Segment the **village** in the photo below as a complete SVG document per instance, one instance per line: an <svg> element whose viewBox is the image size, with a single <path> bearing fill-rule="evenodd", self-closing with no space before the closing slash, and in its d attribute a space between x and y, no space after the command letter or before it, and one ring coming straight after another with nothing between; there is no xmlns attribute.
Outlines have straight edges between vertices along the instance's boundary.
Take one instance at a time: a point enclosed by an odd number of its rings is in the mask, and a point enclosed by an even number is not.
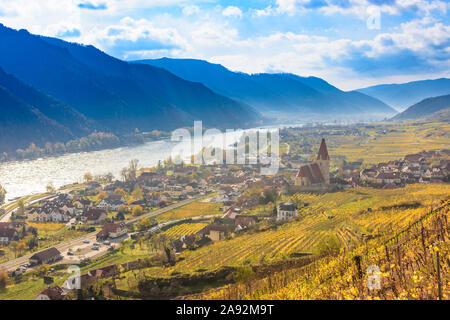
<svg viewBox="0 0 450 320"><path fill-rule="evenodd" d="M206 226L192 234L184 234L167 242L164 247L167 252L167 263L174 263L173 257L186 250L191 250L233 237L253 228L261 221L270 221L276 225L298 217L298 207L295 203L278 201L281 195L303 192L332 192L349 188L367 187L380 188L396 188L415 183L448 183L450 164L450 150L425 151L405 156L402 160L392 161L361 169L361 163L349 163L331 173L330 157L325 139L322 139L318 152L313 161L303 164L294 169L285 167L275 176L261 176L257 165L232 166L218 165L193 166L189 165L175 165L170 161L155 168L136 171L136 163L130 163L130 167L124 172L122 181L106 181L87 174L81 187L63 192L57 192L53 195L28 206L21 204L11 216L10 222L0 223L0 243L4 247L27 239L31 253L39 248L36 228L28 224L61 223L71 229L84 231L86 236L76 244L62 250L52 247L32 254L27 262L9 273L11 277L19 279L23 273L43 265L66 263L84 263L110 252L115 252L122 242L142 237L150 238L171 226L197 220L206 221ZM219 210L211 216L198 216L158 223L153 217L161 210L187 201L201 201L220 204ZM82 283L86 285L117 271L118 266L112 265L82 275ZM70 284L62 287L51 286L40 293L38 299L61 299L70 291ZM249 214L251 209L262 204L273 205L273 210L259 215Z"/></svg>

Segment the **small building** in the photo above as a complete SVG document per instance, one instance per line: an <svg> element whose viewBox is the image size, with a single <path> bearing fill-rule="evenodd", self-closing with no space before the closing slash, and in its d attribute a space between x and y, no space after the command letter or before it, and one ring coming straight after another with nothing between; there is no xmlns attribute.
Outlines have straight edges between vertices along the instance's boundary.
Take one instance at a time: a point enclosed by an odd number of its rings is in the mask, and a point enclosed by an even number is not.
<svg viewBox="0 0 450 320"><path fill-rule="evenodd" d="M112 195L107 198L103 199L98 205L97 207L101 209L105 209L117 211L120 207L121 205L126 204L124 197L120 195Z"/></svg>
<svg viewBox="0 0 450 320"><path fill-rule="evenodd" d="M295 205L291 202L289 201L284 203L280 203L277 208L277 221L279 221L288 220L297 217L297 209Z"/></svg>
<svg viewBox="0 0 450 320"><path fill-rule="evenodd" d="M98 223L105 219L107 216L106 211L102 209L92 208L88 208L83 211L81 218L83 222L88 222L94 224Z"/></svg>
<svg viewBox="0 0 450 320"><path fill-rule="evenodd" d="M1 228L0 226L0 244L7 244L10 242L18 239L18 234L16 230L15 229L7 228Z"/></svg>
<svg viewBox="0 0 450 320"><path fill-rule="evenodd" d="M52 286L54 287L49 287L41 292L35 300L63 300L64 296L65 293L64 293L63 289L57 286Z"/></svg>
<svg viewBox="0 0 450 320"><path fill-rule="evenodd" d="M103 227L101 231L97 233L96 237L99 239L103 240L109 238L117 238L127 233L127 229L125 223L121 222L123 223L106 223Z"/></svg>
<svg viewBox="0 0 450 320"><path fill-rule="evenodd" d="M257 220L257 218L252 216L237 215L234 220L235 226L239 226L244 229L244 228L248 228L253 226L256 224Z"/></svg>
<svg viewBox="0 0 450 320"><path fill-rule="evenodd" d="M40 252L39 252L35 254L29 258L29 261L31 265L47 264L53 263L62 259L62 257L60 251L53 247Z"/></svg>

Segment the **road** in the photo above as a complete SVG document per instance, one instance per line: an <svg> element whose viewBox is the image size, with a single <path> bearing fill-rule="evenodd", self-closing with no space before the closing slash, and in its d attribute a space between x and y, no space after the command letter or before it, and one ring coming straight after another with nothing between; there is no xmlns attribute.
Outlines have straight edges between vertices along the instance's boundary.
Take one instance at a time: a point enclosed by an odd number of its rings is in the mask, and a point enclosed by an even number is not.
<svg viewBox="0 0 450 320"><path fill-rule="evenodd" d="M157 210L153 211L132 219L126 221L127 224L134 223L145 218L149 218L172 210L190 203L198 200L202 196L196 196L196 197L189 199L184 200L179 202ZM89 233L81 237L68 241L60 243L54 246L57 249L62 253L70 248L83 245L83 241L87 240L91 243L96 241L96 235L98 231ZM10 261L0 264L0 269L8 270L14 270L23 264L27 263L30 257L38 252L44 251L46 249L43 249Z"/></svg>

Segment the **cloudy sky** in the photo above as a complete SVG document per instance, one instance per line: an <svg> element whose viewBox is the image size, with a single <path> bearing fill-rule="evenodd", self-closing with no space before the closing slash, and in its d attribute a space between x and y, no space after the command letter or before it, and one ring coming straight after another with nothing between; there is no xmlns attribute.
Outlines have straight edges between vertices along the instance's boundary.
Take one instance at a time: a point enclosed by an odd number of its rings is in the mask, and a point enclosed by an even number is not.
<svg viewBox="0 0 450 320"><path fill-rule="evenodd" d="M249 73L268 72L290 72L305 76L312 75L322 77L340 88L348 90L380 83L403 82L427 78L450 77L450 0L248 0L197 0L6 0L0 0L0 22L9 27L19 29L24 28L33 33L58 37L69 41L91 44L116 57L127 60L166 57L203 59L224 65L230 69Z"/></svg>

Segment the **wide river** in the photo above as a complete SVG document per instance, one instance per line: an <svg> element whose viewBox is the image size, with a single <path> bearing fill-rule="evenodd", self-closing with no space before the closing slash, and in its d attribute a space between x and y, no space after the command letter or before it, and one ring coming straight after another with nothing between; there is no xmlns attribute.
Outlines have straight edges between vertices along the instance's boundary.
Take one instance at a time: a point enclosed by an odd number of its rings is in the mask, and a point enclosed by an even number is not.
<svg viewBox="0 0 450 320"><path fill-rule="evenodd" d="M167 159L172 155L172 151L175 146L180 146L180 142L164 141L155 141L140 145L97 151L68 154L60 156L43 158L34 160L11 162L0 164L0 184L6 189L8 200L21 196L44 192L48 184L52 183L54 187L58 188L62 186L76 182L81 182L85 173L89 172L95 175L112 173L116 179L120 179L120 171L129 164L130 160L135 159L139 159L139 167L151 167L157 165L158 161ZM223 135L215 135L213 139L204 144L208 146L223 147ZM235 131L227 141L233 143L241 137L243 131ZM186 155L184 159L190 159ZM200 150L193 150L197 152Z"/></svg>

